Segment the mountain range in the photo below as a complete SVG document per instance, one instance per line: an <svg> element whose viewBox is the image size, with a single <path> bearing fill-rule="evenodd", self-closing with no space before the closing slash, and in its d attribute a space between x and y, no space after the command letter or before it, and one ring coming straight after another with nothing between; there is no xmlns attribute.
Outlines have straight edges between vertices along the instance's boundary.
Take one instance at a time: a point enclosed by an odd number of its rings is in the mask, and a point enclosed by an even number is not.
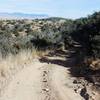
<svg viewBox="0 0 100 100"><path fill-rule="evenodd" d="M5 13L0 13L0 19L39 19L46 18L50 17L46 14L33 14L19 13L14 12L16 13L9 13L3 12Z"/></svg>

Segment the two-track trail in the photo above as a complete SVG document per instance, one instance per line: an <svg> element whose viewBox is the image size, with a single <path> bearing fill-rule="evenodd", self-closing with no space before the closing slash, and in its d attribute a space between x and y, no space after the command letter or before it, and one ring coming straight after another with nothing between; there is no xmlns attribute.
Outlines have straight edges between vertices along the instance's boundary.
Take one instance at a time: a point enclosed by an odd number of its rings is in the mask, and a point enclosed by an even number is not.
<svg viewBox="0 0 100 100"><path fill-rule="evenodd" d="M71 76L70 76L68 68L66 68L61 65L54 64L52 63L42 62L38 60L35 61L30 63L29 66L24 68L14 75L12 79L9 83L5 88L1 96L0 95L0 100L82 100L81 96L75 93L71 86L70 85L72 81L71 80Z"/></svg>

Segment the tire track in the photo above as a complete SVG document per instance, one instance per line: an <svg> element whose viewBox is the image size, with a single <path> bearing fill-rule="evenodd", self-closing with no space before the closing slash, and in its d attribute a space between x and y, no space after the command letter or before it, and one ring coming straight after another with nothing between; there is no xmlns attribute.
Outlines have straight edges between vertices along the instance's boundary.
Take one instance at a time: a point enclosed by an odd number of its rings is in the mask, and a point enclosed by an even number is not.
<svg viewBox="0 0 100 100"><path fill-rule="evenodd" d="M42 89L41 92L43 96L44 94L43 99L44 100L51 100L51 94L50 81L50 75L49 77L50 69L48 66L48 65L44 65L46 66L43 66L42 73L41 77L42 76L41 82L42 82L41 86L42 84Z"/></svg>
<svg viewBox="0 0 100 100"><path fill-rule="evenodd" d="M41 91L43 99L41 100L56 100L55 97L55 95L53 94L55 94L51 86L52 78L51 76L52 66L51 64L46 64L48 65L43 66L42 73L41 77L42 75L42 80L41 78L42 82L42 90ZM44 95L44 96L43 97L43 95ZM57 100L58 100L58 99L57 98Z"/></svg>

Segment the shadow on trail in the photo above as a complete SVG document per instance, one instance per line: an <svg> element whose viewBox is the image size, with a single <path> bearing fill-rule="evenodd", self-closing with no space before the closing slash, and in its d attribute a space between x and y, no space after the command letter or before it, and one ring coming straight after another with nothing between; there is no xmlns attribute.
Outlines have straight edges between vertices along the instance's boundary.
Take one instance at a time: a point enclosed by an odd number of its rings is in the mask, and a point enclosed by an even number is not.
<svg viewBox="0 0 100 100"><path fill-rule="evenodd" d="M77 59L79 58L75 56L77 56L76 51L75 51L71 49L69 50L64 51L58 50L53 51L55 52L50 52L49 54L44 57L43 56L40 60L40 62L44 63L43 62L59 65L67 68L69 68L70 72L72 76L79 76L79 73L74 72L77 70L75 68L77 67L74 67L79 65L77 64L81 61L78 61L81 59ZM66 58L64 59L58 59L60 58ZM53 57L51 60L50 57Z"/></svg>
<svg viewBox="0 0 100 100"><path fill-rule="evenodd" d="M100 77L100 76L97 76L99 75L95 73L99 73L100 71L96 72L98 71L94 71L90 70L87 66L84 66L83 61L84 57L83 56L85 55L80 54L80 52L74 49L70 49L68 50L63 51L59 50L55 50L54 52L50 52L49 54L45 56L40 59L40 62L44 63L44 62L53 64L60 65L60 66L68 68L68 71L69 69L71 75L74 77L82 77L89 81L90 82L94 83L92 82L94 82L92 78L94 77L91 77L97 75L96 77ZM66 58L64 59L58 59L60 58Z"/></svg>

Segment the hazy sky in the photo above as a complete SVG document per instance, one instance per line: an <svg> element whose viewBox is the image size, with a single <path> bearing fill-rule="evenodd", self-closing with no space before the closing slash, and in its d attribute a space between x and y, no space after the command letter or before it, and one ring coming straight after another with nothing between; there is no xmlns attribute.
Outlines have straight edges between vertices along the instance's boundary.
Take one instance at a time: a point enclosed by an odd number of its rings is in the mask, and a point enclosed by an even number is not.
<svg viewBox="0 0 100 100"><path fill-rule="evenodd" d="M77 18L85 16L94 12L95 11L99 11L100 9L100 0L0 0L0 12L17 12L30 13L47 14L51 16L56 16L70 18Z"/></svg>

